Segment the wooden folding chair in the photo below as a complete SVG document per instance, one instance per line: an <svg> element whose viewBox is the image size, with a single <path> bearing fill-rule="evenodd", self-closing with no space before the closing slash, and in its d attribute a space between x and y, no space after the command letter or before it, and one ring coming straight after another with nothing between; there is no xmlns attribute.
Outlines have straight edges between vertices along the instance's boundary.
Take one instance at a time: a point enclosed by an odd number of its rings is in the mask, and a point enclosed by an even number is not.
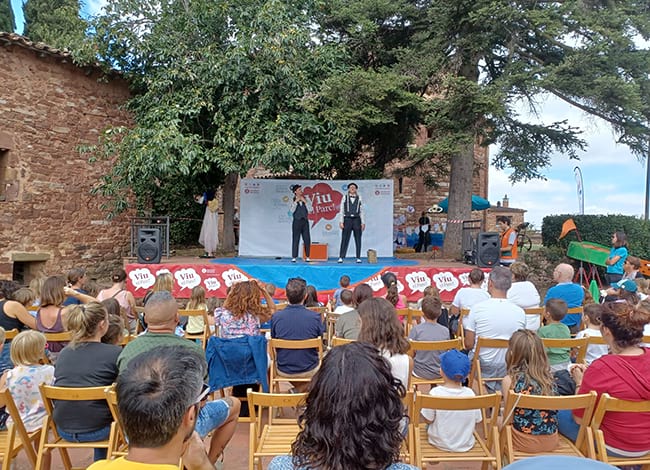
<svg viewBox="0 0 650 470"><path fill-rule="evenodd" d="M312 377L299 378L301 377L286 377L277 367L277 349L292 349L296 350L309 349L317 349L319 361L317 367L320 368L323 355L323 346L322 337L320 337L304 340L288 340L271 338L268 343L271 362L270 367L270 380L269 384L271 392L279 392L279 382L311 382Z"/></svg>
<svg viewBox="0 0 650 470"><path fill-rule="evenodd" d="M290 407L294 408L304 405L307 395L306 393L292 394L270 394L253 392L249 389L247 393L251 420L249 435L249 470L262 469L262 458L266 457L291 454L291 447L300 429L295 419L275 418L274 408ZM262 418L264 408L268 409L268 423L263 425Z"/></svg>
<svg viewBox="0 0 650 470"><path fill-rule="evenodd" d="M414 323L418 322L423 316L422 310L418 309L409 308L406 319L405 328L405 335L408 337L411 331L414 326Z"/></svg>
<svg viewBox="0 0 650 470"><path fill-rule="evenodd" d="M582 331L584 328L584 310L582 306L577 306L579 307L573 307L568 309L567 311L567 315L572 314L580 314L581 316L581 320L579 323L579 331Z"/></svg>
<svg viewBox="0 0 650 470"><path fill-rule="evenodd" d="M143 332L144 330L143 323L144 317L144 313L145 311L144 306L140 307L141 306L137 306L135 307L136 317L136 327L134 335L136 336Z"/></svg>
<svg viewBox="0 0 650 470"><path fill-rule="evenodd" d="M495 339L482 337L478 337L477 341L471 366L470 374L468 378L470 388L472 388L475 380L478 382L478 390L480 395L485 395L485 382L500 381L504 378L502 377L497 377L483 378L480 363L480 353L481 349L490 348L503 349L507 351L509 340L503 339Z"/></svg>
<svg viewBox="0 0 650 470"><path fill-rule="evenodd" d="M203 350L207 349L206 348L207 342L210 335L210 331L208 319L207 310L203 309L190 309L179 311L179 315L183 316L192 317L199 317L203 319L204 325L204 329L202 333L193 334L186 332L184 338L192 340L200 340Z"/></svg>
<svg viewBox="0 0 650 470"><path fill-rule="evenodd" d="M19 412L9 391L5 388L0 391L0 407L5 406L6 411L11 417L13 423L8 425L7 430L0 431L0 450L2 461L2 470L8 470L13 467L13 460L21 450L25 450L30 466L35 467L37 458L35 449L41 434L41 428L29 433L25 428Z"/></svg>
<svg viewBox="0 0 650 470"><path fill-rule="evenodd" d="M57 333L43 333L46 338L47 344L54 342L67 342L71 341L72 337L72 332L68 331L65 331ZM44 359L46 363L53 364L51 358L44 354Z"/></svg>
<svg viewBox="0 0 650 470"><path fill-rule="evenodd" d="M589 338L586 337L582 338L559 339L553 338L541 338L545 348L566 348L570 350L577 349L577 354L575 360L576 363L584 364L586 355Z"/></svg>
<svg viewBox="0 0 650 470"><path fill-rule="evenodd" d="M608 393L603 393L600 397L590 425L591 434L595 440L596 452L596 459L605 463L616 466L631 466L642 465L644 470L650 469L650 453L640 457L613 457L608 455L603 432L600 427L607 412L628 413L650 413L650 400L640 401L631 401L613 398Z"/></svg>
<svg viewBox="0 0 650 470"><path fill-rule="evenodd" d="M335 336L332 338L332 342L331 347L335 347L351 343L357 341L353 339L340 338Z"/></svg>
<svg viewBox="0 0 650 470"><path fill-rule="evenodd" d="M69 470L73 469L71 461L67 449L72 448L92 449L97 448L105 448L108 450L114 448L114 444L116 432L116 423L112 422L108 440L92 442L77 443L66 441L59 435L53 419L54 400L67 401L106 400L105 386L97 387L76 388L64 387L57 387L41 384L40 389L47 414L44 420L37 457L36 469L40 470L42 468L43 456L45 452L49 452L52 449L58 449L65 469ZM48 432L52 433L52 441L48 441Z"/></svg>
<svg viewBox="0 0 650 470"><path fill-rule="evenodd" d="M470 310L466 308L464 308L460 310L458 326L458 331L457 329L456 337L460 337L464 344L464 341L465 337L464 332L463 322L464 318L468 315Z"/></svg>
<svg viewBox="0 0 650 470"><path fill-rule="evenodd" d="M326 343L329 349L332 345L332 338L334 337L335 331L336 323L341 314L335 314L329 311L326 317Z"/></svg>
<svg viewBox="0 0 650 470"><path fill-rule="evenodd" d="M436 397L417 392L415 398L413 429L415 440L415 465L419 468L424 468L425 463L430 462L434 463L441 462L483 462L482 469L486 470L488 464L492 464L495 469L499 470L501 466L501 453L499 445L497 420L501 399L501 393L472 397ZM422 409L447 410L470 410L481 409L483 416L491 416L487 425L487 433L484 439L475 429L473 433L475 440L474 448L466 452L452 452L440 450L429 443L427 429L429 424L417 422Z"/></svg>
<svg viewBox="0 0 650 470"><path fill-rule="evenodd" d="M419 351L438 351L443 352L452 349L456 349L460 350L463 349L462 341L459 337L454 339L439 341L419 341L409 340L411 346L409 353L414 355ZM422 378L412 375L411 382L417 392L419 385L430 385L442 383L444 382L441 378L433 379L428 379Z"/></svg>
<svg viewBox="0 0 650 470"><path fill-rule="evenodd" d="M17 335L19 332L19 330L15 328L14 329L8 330L5 331L5 341L10 341L14 339Z"/></svg>
<svg viewBox="0 0 650 470"><path fill-rule="evenodd" d="M589 436L588 425L591 419L597 399L597 394L594 390L587 394L570 396L547 396L520 394L510 390L508 394L503 416L507 418L504 422L501 433L501 444L507 464L518 460L539 455L566 455L590 458L594 458L593 444ZM551 451L531 454L515 450L513 446L513 430L512 423L515 408L541 410L567 410L580 409L584 410L584 417L575 443L559 434L559 444L557 448Z"/></svg>
<svg viewBox="0 0 650 470"><path fill-rule="evenodd" d="M107 457L109 460L117 456L125 456L128 452L128 443L125 437L126 435L120 418L117 399L117 395L113 384L112 386L105 388L105 394L109 409L116 425L115 440L114 438L112 447L108 449Z"/></svg>
<svg viewBox="0 0 650 470"><path fill-rule="evenodd" d="M406 414L409 420L408 425L407 433L402 443L400 450L400 461L412 464L415 460L415 441L414 430L412 424L414 420L415 395L413 390L407 390L405 395L402 400L405 408Z"/></svg>

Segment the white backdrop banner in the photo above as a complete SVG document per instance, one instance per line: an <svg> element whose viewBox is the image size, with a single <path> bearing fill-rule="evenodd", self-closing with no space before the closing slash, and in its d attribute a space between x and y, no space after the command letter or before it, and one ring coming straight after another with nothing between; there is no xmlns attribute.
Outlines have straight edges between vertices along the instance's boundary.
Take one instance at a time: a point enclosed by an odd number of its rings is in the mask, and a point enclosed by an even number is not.
<svg viewBox="0 0 650 470"><path fill-rule="evenodd" d="M316 180L287 180L243 179L240 184L240 228L239 255L251 257L291 257L291 236L292 216L290 209L293 195L289 188L293 184L303 185L304 196L312 202L312 210L309 214L311 242L328 243L328 256L338 258L342 231L339 227L338 216L341 202L347 190L347 184L353 181L335 180L322 181ZM362 254L365 258L368 249L376 249L378 256L389 257L393 255L393 180L357 180L358 191L362 198L366 226L362 236ZM348 249L348 257L355 257L354 237L352 235Z"/></svg>

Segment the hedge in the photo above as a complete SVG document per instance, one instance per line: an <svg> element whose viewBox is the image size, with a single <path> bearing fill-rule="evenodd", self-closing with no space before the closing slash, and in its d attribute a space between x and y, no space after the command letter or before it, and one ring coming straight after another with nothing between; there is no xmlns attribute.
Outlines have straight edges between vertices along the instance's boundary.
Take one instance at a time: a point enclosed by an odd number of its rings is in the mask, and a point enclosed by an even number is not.
<svg viewBox="0 0 650 470"><path fill-rule="evenodd" d="M650 223L637 217L621 215L567 215L554 215L544 217L542 224L542 235L543 245L547 247L559 247L565 251L570 241L577 240L576 232L572 231L561 240L558 240L564 222L571 217L574 221L582 240L601 244L607 246L611 246L611 236L616 231L621 230L627 235L629 252L633 255L650 261Z"/></svg>

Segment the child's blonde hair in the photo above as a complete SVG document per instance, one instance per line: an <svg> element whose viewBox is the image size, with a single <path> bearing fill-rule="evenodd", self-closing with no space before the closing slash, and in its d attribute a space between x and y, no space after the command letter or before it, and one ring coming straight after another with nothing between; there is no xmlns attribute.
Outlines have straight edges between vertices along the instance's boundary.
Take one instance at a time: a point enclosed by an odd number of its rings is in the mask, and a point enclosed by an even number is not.
<svg viewBox="0 0 650 470"><path fill-rule="evenodd" d="M550 371L550 366L544 346L538 335L534 332L524 329L518 329L512 336L509 341L509 345L506 354L506 363L508 376L514 377L519 374L523 374L525 380L529 385L532 380L540 386L542 395L555 395L554 383L554 379Z"/></svg>
<svg viewBox="0 0 650 470"><path fill-rule="evenodd" d="M206 291L202 286L198 285L192 289L190 299L187 305L187 310L194 310L206 305Z"/></svg>
<svg viewBox="0 0 650 470"><path fill-rule="evenodd" d="M15 365L35 365L40 363L44 356L47 339L44 334L35 330L26 330L18 334L12 341L10 351L10 358Z"/></svg>

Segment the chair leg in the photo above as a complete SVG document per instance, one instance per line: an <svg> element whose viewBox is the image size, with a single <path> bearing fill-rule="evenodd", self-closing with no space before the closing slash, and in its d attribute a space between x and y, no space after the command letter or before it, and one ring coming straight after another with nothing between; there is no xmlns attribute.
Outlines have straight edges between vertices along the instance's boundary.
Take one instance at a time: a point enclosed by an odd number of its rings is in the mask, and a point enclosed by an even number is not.
<svg viewBox="0 0 650 470"><path fill-rule="evenodd" d="M66 470L72 470L72 464L70 458L70 457L66 448L59 448L59 450L61 457L63 463Z"/></svg>
<svg viewBox="0 0 650 470"><path fill-rule="evenodd" d="M45 451L45 444L47 440L48 432L48 418L45 418L45 422L41 432L38 449L37 458L35 466L35 470L42 470L43 460L43 455Z"/></svg>

